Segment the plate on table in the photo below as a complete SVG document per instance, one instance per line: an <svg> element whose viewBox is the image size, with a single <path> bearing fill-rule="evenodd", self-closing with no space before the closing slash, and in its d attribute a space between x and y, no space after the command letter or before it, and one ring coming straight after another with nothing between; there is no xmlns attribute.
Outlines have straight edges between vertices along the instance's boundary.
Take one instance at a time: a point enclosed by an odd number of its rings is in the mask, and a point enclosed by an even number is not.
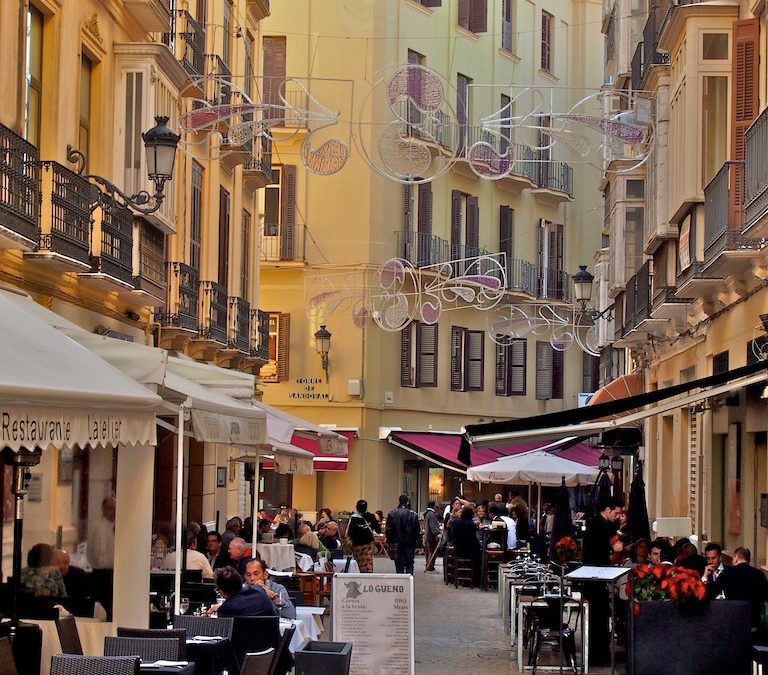
<svg viewBox="0 0 768 675"><path fill-rule="evenodd" d="M210 636L199 635L191 637L190 641L195 642L215 642L223 640L225 638L222 636Z"/></svg>

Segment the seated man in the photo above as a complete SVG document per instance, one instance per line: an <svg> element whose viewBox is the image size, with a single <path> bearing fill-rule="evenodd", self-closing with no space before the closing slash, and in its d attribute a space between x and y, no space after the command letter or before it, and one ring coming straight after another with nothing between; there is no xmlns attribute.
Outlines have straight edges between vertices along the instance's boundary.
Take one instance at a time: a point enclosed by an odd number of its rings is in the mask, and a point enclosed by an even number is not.
<svg viewBox="0 0 768 675"><path fill-rule="evenodd" d="M58 548L55 552L57 565L65 585L67 597L77 600L81 600L90 596L90 590L89 575L81 568L70 564L70 555L65 551Z"/></svg>
<svg viewBox="0 0 768 675"><path fill-rule="evenodd" d="M264 592L247 587L243 590L243 578L231 567L225 567L217 570L215 577L216 588L225 601L218 607L218 616L223 617L250 616L275 616L276 612L273 603Z"/></svg>
<svg viewBox="0 0 768 675"><path fill-rule="evenodd" d="M213 570L226 566L229 562L228 550L223 547L220 533L214 531L208 533L206 538L207 556L209 563Z"/></svg>
<svg viewBox="0 0 768 675"><path fill-rule="evenodd" d="M324 547L330 551L336 550L341 548L341 543L338 538L339 532L337 523L334 521L329 521L323 529L322 536L319 538Z"/></svg>
<svg viewBox="0 0 768 675"><path fill-rule="evenodd" d="M197 550L197 535L192 532L187 532L186 570L200 570L202 574L202 579L213 579L213 571L209 562L206 556ZM167 570L175 570L176 566L176 551L172 551L165 556L163 568Z"/></svg>
<svg viewBox="0 0 768 675"><path fill-rule="evenodd" d="M247 562L245 566L245 582L248 587L265 593L273 603L280 617L288 619L296 619L296 610L285 587L269 578L269 570L266 564L263 560L252 559Z"/></svg>
<svg viewBox="0 0 768 675"><path fill-rule="evenodd" d="M717 578L707 584L707 591L710 598L716 598L721 592L727 600L749 600L751 608L751 623L753 628L759 628L761 611L764 602L768 601L768 580L762 571L750 565L751 553L748 548L739 547L734 550L732 565L724 568Z"/></svg>
<svg viewBox="0 0 768 675"><path fill-rule="evenodd" d="M298 553L304 553L310 556L313 560L317 560L319 550L321 546L320 541L316 533L312 531L311 527L307 523L302 523L298 529L298 538L294 544L295 551Z"/></svg>

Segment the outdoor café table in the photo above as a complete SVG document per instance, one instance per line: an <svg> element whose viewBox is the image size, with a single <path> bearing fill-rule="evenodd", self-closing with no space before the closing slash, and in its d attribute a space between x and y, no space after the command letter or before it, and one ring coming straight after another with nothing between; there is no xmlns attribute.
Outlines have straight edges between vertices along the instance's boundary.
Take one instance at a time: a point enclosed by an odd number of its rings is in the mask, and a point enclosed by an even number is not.
<svg viewBox="0 0 768 675"><path fill-rule="evenodd" d="M295 550L293 544L271 543L273 544L256 543L255 548L258 552L269 568L280 571L294 569L296 565Z"/></svg>
<svg viewBox="0 0 768 675"><path fill-rule="evenodd" d="M324 628L322 620L325 610L325 608L320 607L296 606L297 620L303 622L306 626L312 640L317 640L319 636L323 633Z"/></svg>
<svg viewBox="0 0 768 675"><path fill-rule="evenodd" d="M344 558L338 558L332 560L335 573L345 573L345 568L348 561ZM346 573L355 574L359 574L360 572L358 564L354 559L349 559L349 567L346 571ZM316 571L321 571L320 563L316 563L315 568Z"/></svg>
<svg viewBox="0 0 768 675"><path fill-rule="evenodd" d="M181 666L173 666L167 665L159 666L152 664L146 664L142 663L140 667L140 673L150 675L194 675L198 672L195 667L195 663L187 663L187 665Z"/></svg>
<svg viewBox="0 0 768 675"><path fill-rule="evenodd" d="M193 636L186 639L187 660L195 664L194 675L219 675L226 670L230 675L239 673L239 664L230 640L226 637L215 640Z"/></svg>
<svg viewBox="0 0 768 675"><path fill-rule="evenodd" d="M99 656L103 654L104 644L104 637L116 635L116 624L112 622L106 622L84 617L76 617L75 619L83 651L85 655ZM62 650L55 622L51 620L33 620L41 628L42 634L41 675L49 675L52 655L62 653Z"/></svg>
<svg viewBox="0 0 768 675"><path fill-rule="evenodd" d="M279 629L281 636L287 628L292 627L296 629L289 644L289 651L294 654L305 642L313 639L305 623L299 620L281 619L279 621Z"/></svg>

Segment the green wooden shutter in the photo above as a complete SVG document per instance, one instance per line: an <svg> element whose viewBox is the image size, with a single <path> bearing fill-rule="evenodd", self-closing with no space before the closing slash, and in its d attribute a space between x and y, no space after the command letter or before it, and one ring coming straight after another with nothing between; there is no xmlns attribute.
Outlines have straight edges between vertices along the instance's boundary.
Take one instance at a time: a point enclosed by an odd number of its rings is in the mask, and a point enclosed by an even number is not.
<svg viewBox="0 0 768 675"><path fill-rule="evenodd" d="M296 198L296 167L291 165L285 165L282 167L281 190L281 259L286 260L293 260L295 256Z"/></svg>
<svg viewBox="0 0 768 675"><path fill-rule="evenodd" d="M465 388L465 382L464 367L465 363L464 348L464 341L465 329L461 327L452 326L451 331L450 381L451 391L463 391Z"/></svg>
<svg viewBox="0 0 768 675"><path fill-rule="evenodd" d="M437 375L438 355L438 326L421 323L417 323L417 386L424 387L436 387L438 379Z"/></svg>
<svg viewBox="0 0 768 675"><path fill-rule="evenodd" d="M547 400L552 398L552 356L553 350L551 346L548 342L536 342L536 400Z"/></svg>
<svg viewBox="0 0 768 675"><path fill-rule="evenodd" d="M466 331L465 358L466 358L465 367L465 386L467 391L482 391L484 388L484 345L485 331Z"/></svg>

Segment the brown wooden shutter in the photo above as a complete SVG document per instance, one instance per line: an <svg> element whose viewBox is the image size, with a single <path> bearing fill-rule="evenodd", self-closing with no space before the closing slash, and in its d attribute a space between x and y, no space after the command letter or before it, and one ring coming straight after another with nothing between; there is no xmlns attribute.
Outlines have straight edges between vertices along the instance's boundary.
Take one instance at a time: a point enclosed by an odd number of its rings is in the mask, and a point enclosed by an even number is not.
<svg viewBox="0 0 768 675"><path fill-rule="evenodd" d="M500 206L499 217L499 252L507 254L507 264L509 270L509 264L513 257L513 236L514 210L508 206Z"/></svg>
<svg viewBox="0 0 768 675"><path fill-rule="evenodd" d="M417 324L417 386L426 387L437 387L438 346L438 326L421 323Z"/></svg>
<svg viewBox="0 0 768 675"><path fill-rule="evenodd" d="M422 236L426 237L431 235L432 229L433 198L431 186L431 183L421 183L418 188L418 196L419 200L418 209L418 231Z"/></svg>
<svg viewBox="0 0 768 675"><path fill-rule="evenodd" d="M465 369L465 386L467 391L482 391L484 388L484 345L485 331L466 331L465 358L466 358Z"/></svg>
<svg viewBox="0 0 768 675"><path fill-rule="evenodd" d="M512 0L502 0L502 25L501 48L507 51L512 51Z"/></svg>
<svg viewBox="0 0 768 675"><path fill-rule="evenodd" d="M483 33L487 31L487 0L471 0L470 13L469 21L470 21L469 27L472 32L477 33Z"/></svg>
<svg viewBox="0 0 768 675"><path fill-rule="evenodd" d="M545 250L547 223L544 219L539 219L539 224L536 230L537 238L537 267L538 271L537 286L535 293L538 297L542 296L544 289L545 267L546 259Z"/></svg>
<svg viewBox="0 0 768 675"><path fill-rule="evenodd" d="M456 111L459 128L459 146L456 153L460 154L464 152L467 135L468 111L469 84L470 80L464 75L458 72L457 77L457 106Z"/></svg>
<svg viewBox="0 0 768 675"><path fill-rule="evenodd" d="M219 234L218 238L219 248L218 273L218 283L226 288L228 285L229 261L230 217L230 196L228 191L220 186L219 209Z"/></svg>
<svg viewBox="0 0 768 675"><path fill-rule="evenodd" d="M471 0L459 0L458 9L458 25L463 27L469 29L470 25L470 8Z"/></svg>
<svg viewBox="0 0 768 675"><path fill-rule="evenodd" d="M550 72L551 64L551 22L552 16L548 13L542 10L541 17L541 69L546 72Z"/></svg>
<svg viewBox="0 0 768 675"><path fill-rule="evenodd" d="M282 86L286 73L286 36L264 36L262 41L264 88L263 99L266 104L277 106L281 106L281 98ZM278 119L283 117L279 108L266 109L264 115L268 119Z"/></svg>
<svg viewBox="0 0 768 675"><path fill-rule="evenodd" d="M598 387L600 368L600 361L599 357L584 352L582 359L582 370L583 374L582 379L582 386L581 391L587 393L592 393L596 391Z"/></svg>
<svg viewBox="0 0 768 675"><path fill-rule="evenodd" d="M552 364L553 360L552 356L553 350L551 346L548 342L536 342L536 400L546 400L552 398Z"/></svg>
<svg viewBox="0 0 768 675"><path fill-rule="evenodd" d="M467 257L477 256L479 253L479 199L475 196L467 197L466 241Z"/></svg>
<svg viewBox="0 0 768 675"><path fill-rule="evenodd" d="M527 348L527 340L523 339L514 339L508 348L509 352L508 360L509 364L508 387L508 394L513 395L526 395L526 389Z"/></svg>
<svg viewBox="0 0 768 675"><path fill-rule="evenodd" d="M465 387L464 367L465 363L464 350L464 339L465 329L461 327L451 326L451 346L450 369L450 385L452 391L463 391Z"/></svg>
<svg viewBox="0 0 768 675"><path fill-rule="evenodd" d="M495 395L502 396L508 395L508 375L507 360L509 351L507 346L496 343L495 346L496 353L495 360Z"/></svg>
<svg viewBox="0 0 768 675"><path fill-rule="evenodd" d="M411 387L415 385L412 357L413 351L413 324L410 324L401 331L401 360L400 364L401 380L401 386L406 387Z"/></svg>
<svg viewBox="0 0 768 675"><path fill-rule="evenodd" d="M282 167L281 188L281 259L288 260L292 260L295 255L296 197L296 167L292 165L285 165Z"/></svg>
<svg viewBox="0 0 768 675"><path fill-rule="evenodd" d="M426 7L440 7L441 5L441 1L443 0L421 0L421 4Z"/></svg>
<svg viewBox="0 0 768 675"><path fill-rule="evenodd" d="M559 299L565 299L565 291L564 258L564 227L562 223L559 223L554 226L555 242L554 269L553 275L554 279L556 296Z"/></svg>
<svg viewBox="0 0 768 675"><path fill-rule="evenodd" d="M285 381L289 379L289 363L290 341L290 314L280 314L278 324L277 357L276 372L278 381Z"/></svg>
<svg viewBox="0 0 768 675"><path fill-rule="evenodd" d="M551 348L552 358L552 383L551 387L553 399L562 399L564 390L564 352Z"/></svg>
<svg viewBox="0 0 768 675"><path fill-rule="evenodd" d="M451 259L455 260L464 256L460 255L462 241L461 236L462 224L461 219L462 193L457 190L452 190L451 195Z"/></svg>
<svg viewBox="0 0 768 675"><path fill-rule="evenodd" d="M403 185L403 207L404 219L403 223L405 232L408 232L412 230L413 220L413 195L414 187L410 182Z"/></svg>

